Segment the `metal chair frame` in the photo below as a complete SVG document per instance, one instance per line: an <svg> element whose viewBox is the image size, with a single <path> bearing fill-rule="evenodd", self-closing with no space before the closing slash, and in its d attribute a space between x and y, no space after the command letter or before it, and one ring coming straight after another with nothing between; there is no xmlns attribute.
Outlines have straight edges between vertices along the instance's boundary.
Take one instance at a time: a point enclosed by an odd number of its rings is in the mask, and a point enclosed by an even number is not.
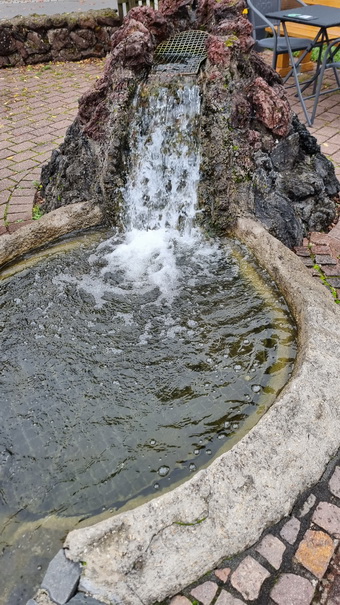
<svg viewBox="0 0 340 605"><path fill-rule="evenodd" d="M261 9L267 12L271 12L280 10L281 0L247 0L249 19L253 26L255 39L257 46L263 49L267 48L273 50L272 68L276 69L277 57L280 54L284 54L288 53L288 47L285 37L280 35L275 28L280 26L280 23L275 24L267 18L265 16ZM308 39L296 38L290 37L289 40L293 51L302 51L308 49L312 42ZM260 29L263 31L265 27L270 27L272 34L272 38L257 38L257 30ZM302 7L307 5L301 0L296 0ZM256 18L257 16L264 25L261 27Z"/></svg>
<svg viewBox="0 0 340 605"><path fill-rule="evenodd" d="M314 97L314 103L311 118L311 123L313 124L316 113L319 97L322 95L331 93L340 90L340 80L338 70L340 70L340 61L334 61L334 58L337 52L340 51L340 38L337 38L329 43L325 52L321 65L320 70L317 75L317 84ZM325 69L333 69L337 85L336 88L321 91L322 84L324 75Z"/></svg>

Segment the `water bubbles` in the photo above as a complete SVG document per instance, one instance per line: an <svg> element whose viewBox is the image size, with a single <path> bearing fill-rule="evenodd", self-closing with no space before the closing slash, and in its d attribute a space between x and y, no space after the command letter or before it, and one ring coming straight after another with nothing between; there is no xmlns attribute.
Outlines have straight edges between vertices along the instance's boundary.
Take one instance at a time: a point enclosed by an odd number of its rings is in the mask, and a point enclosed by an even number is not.
<svg viewBox="0 0 340 605"><path fill-rule="evenodd" d="M157 483L156 482L153 486L155 490L158 490L160 487L161 486Z"/></svg>
<svg viewBox="0 0 340 605"><path fill-rule="evenodd" d="M252 387L251 387L253 392L257 393L261 391L261 386L259 385L252 385Z"/></svg>
<svg viewBox="0 0 340 605"><path fill-rule="evenodd" d="M200 451L199 449L195 449L194 452L195 455L199 455Z"/></svg>
<svg viewBox="0 0 340 605"><path fill-rule="evenodd" d="M156 445L156 440L155 439L151 439L150 441L150 445L152 446Z"/></svg>
<svg viewBox="0 0 340 605"><path fill-rule="evenodd" d="M190 463L189 468L190 472L194 472L196 469L196 465L194 463Z"/></svg>
<svg viewBox="0 0 340 605"><path fill-rule="evenodd" d="M204 452L208 455L211 455L212 453L211 449L206 449L206 452Z"/></svg>
<svg viewBox="0 0 340 605"><path fill-rule="evenodd" d="M164 465L160 467L157 472L162 477L166 477L168 474L170 470L170 468L168 466Z"/></svg>
<svg viewBox="0 0 340 605"><path fill-rule="evenodd" d="M235 372L236 371L240 371L242 368L242 366L238 364L237 363L234 367Z"/></svg>

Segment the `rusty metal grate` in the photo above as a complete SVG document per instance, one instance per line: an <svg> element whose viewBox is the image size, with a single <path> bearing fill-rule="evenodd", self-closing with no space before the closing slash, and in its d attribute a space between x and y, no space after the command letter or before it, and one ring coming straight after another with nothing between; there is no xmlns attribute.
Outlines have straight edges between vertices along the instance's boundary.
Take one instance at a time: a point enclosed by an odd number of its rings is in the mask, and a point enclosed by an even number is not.
<svg viewBox="0 0 340 605"><path fill-rule="evenodd" d="M193 75L197 74L200 68L201 64L205 59L207 55L206 46L206 40L208 36L207 32L193 30L180 33L159 45L155 51L154 58L153 72L164 72L175 73L181 75Z"/></svg>

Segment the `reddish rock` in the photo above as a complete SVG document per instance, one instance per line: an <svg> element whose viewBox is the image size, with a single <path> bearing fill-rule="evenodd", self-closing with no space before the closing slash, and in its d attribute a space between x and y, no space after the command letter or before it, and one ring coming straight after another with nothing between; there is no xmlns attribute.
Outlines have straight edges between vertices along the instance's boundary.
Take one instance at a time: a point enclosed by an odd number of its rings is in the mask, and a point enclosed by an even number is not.
<svg viewBox="0 0 340 605"><path fill-rule="evenodd" d="M236 46L243 52L247 52L255 45L255 41L251 34L253 30L250 21L241 15L232 19L228 18L224 20L213 30L213 34L224 37L226 46Z"/></svg>
<svg viewBox="0 0 340 605"><path fill-rule="evenodd" d="M172 22L163 15L160 11L156 11L150 7L135 7L130 10L127 18L140 22L145 26L154 38L155 43L158 44L174 33L174 26Z"/></svg>
<svg viewBox="0 0 340 605"><path fill-rule="evenodd" d="M284 90L281 85L270 86L259 76L252 84L248 95L255 109L257 117L265 126L276 134L286 136L291 126L291 110Z"/></svg>
<svg viewBox="0 0 340 605"><path fill-rule="evenodd" d="M210 35L207 41L207 52L209 61L214 65L226 67L230 64L231 54L230 48L226 45L224 41L219 37Z"/></svg>

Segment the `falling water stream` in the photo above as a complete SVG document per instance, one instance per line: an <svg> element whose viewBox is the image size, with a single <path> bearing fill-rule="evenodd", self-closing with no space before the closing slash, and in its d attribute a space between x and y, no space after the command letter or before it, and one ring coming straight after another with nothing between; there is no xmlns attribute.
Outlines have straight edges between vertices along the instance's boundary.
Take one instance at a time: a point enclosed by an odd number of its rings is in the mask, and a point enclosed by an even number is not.
<svg viewBox="0 0 340 605"><path fill-rule="evenodd" d="M148 98L141 92L130 134L130 166L128 183L124 191L126 232L90 235L75 241L70 251L70 240L53 252L46 250L3 274L1 302L1 351L0 504L2 563L0 590L6 605L16 605L31 596L48 562L59 548L66 531L92 515L103 515L146 498L185 479L239 439L274 400L291 373L295 356L295 328L281 294L240 243L231 240L219 241L208 239L197 225L197 189L200 159L198 145L200 98L198 86L183 85L176 93L160 87Z"/></svg>

